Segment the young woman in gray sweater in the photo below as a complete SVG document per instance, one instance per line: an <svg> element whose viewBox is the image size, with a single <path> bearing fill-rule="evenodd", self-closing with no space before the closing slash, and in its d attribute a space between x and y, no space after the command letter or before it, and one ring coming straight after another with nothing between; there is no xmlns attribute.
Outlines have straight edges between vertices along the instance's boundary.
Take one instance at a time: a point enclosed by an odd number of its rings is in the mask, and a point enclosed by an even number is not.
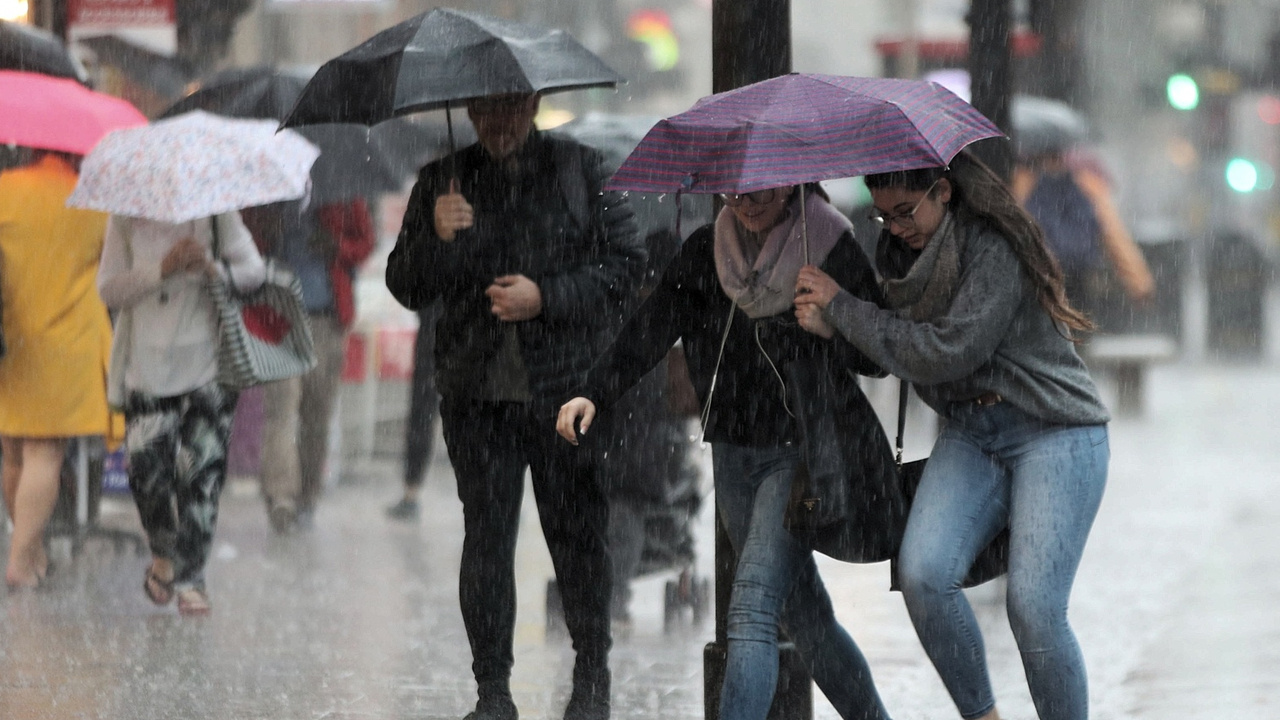
<svg viewBox="0 0 1280 720"><path fill-rule="evenodd" d="M1005 527L1011 529L1007 610L1040 719L1085 720L1088 712L1086 676L1081 653L1066 616L1071 586L1105 486L1109 453L1106 410L1071 338L1093 326L1064 296L1061 273L1033 220L1019 208L1000 179L965 151L950 166L869 176L866 180L882 229L875 259L884 280L887 308L853 297L815 266L805 266L798 275L796 313L802 327L825 338L837 333L888 371L911 382L922 399L945 421L913 502L900 553L898 574L908 611L922 643L963 718L998 719L980 630L960 585L979 551Z"/></svg>

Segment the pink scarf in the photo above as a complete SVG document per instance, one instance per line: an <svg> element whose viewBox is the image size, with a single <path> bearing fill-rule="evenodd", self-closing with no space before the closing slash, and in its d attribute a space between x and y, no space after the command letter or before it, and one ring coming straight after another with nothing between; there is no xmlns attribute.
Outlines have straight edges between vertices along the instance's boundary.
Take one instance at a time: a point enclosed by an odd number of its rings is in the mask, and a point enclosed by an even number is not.
<svg viewBox="0 0 1280 720"><path fill-rule="evenodd" d="M749 317L758 318L780 314L792 308L798 272L805 263L804 230L807 223L809 264L821 265L840 237L853 228L850 221L816 193L806 192L805 197L806 223L802 223L798 199L793 199L786 216L772 229L754 263L748 263L738 235L738 226L732 210L726 206L720 213L715 224L714 256L718 276L723 289Z"/></svg>

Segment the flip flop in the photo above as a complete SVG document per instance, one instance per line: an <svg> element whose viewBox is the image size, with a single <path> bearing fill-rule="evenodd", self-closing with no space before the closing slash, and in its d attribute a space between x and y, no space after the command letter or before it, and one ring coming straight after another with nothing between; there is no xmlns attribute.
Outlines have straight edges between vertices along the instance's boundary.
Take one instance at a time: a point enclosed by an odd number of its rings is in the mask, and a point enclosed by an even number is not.
<svg viewBox="0 0 1280 720"><path fill-rule="evenodd" d="M173 600L173 580L165 582L149 565L144 576L143 590L150 601L156 606L166 606Z"/></svg>

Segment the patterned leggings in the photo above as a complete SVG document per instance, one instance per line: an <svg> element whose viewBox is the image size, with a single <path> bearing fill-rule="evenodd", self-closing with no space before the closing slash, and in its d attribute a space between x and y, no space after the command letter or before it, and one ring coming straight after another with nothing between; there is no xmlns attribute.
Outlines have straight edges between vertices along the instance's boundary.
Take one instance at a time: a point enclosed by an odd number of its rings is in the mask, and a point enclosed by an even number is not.
<svg viewBox="0 0 1280 720"><path fill-rule="evenodd" d="M125 408L129 484L153 555L173 561L177 589L204 588L204 567L208 558L217 518L219 497L226 473L226 456L237 393L212 382L183 395L161 398L131 390Z"/></svg>

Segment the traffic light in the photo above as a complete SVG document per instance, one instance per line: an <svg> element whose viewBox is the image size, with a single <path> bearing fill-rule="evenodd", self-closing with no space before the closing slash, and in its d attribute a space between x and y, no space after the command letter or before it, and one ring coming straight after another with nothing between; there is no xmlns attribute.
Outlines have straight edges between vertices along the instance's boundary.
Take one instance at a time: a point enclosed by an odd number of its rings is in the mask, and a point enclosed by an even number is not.
<svg viewBox="0 0 1280 720"><path fill-rule="evenodd" d="M1175 73L1169 77L1166 83L1166 97L1170 105L1175 109L1187 111L1194 110L1200 103L1200 92L1198 84L1191 75L1184 73Z"/></svg>
<svg viewBox="0 0 1280 720"><path fill-rule="evenodd" d="M1227 162L1224 175L1228 186L1235 192L1244 194L1272 189L1275 180L1274 171L1265 163L1238 156L1232 158Z"/></svg>

